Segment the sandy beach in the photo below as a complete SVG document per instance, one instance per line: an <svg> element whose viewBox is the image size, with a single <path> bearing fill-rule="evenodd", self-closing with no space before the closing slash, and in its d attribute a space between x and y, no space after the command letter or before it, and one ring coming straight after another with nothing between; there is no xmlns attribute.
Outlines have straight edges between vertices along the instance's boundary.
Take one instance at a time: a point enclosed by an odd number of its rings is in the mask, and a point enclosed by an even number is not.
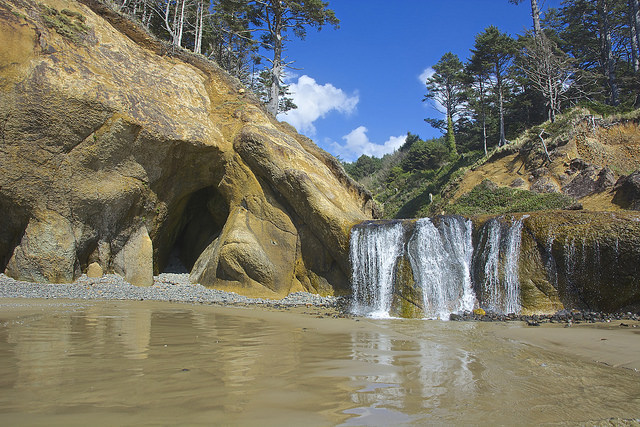
<svg viewBox="0 0 640 427"><path fill-rule="evenodd" d="M495 333L500 337L532 345L548 351L556 352L577 357L586 360L602 363L610 366L630 369L636 372L640 372L640 322L627 320L598 323L573 324L570 328L563 324L542 324L538 327L510 327Z"/></svg>
<svg viewBox="0 0 640 427"><path fill-rule="evenodd" d="M0 418L12 425L209 425L213 424L258 426L297 425L493 425L611 425L610 420L632 423L639 417L638 344L638 322L627 321L596 324L527 326L524 322L447 321L410 319L376 319L346 316L332 307L301 305L232 304L191 302L17 298L0 298Z"/></svg>

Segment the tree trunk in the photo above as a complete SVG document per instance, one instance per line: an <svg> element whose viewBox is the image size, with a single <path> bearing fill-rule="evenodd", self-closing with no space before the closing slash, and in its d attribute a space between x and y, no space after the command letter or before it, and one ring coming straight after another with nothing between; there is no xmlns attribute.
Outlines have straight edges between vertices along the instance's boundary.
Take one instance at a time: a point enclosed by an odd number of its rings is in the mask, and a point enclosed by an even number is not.
<svg viewBox="0 0 640 427"><path fill-rule="evenodd" d="M538 5L537 0L531 0L532 17L533 19L534 27L534 31L535 37L539 37L542 33L541 25L540 20L540 11Z"/></svg>
<svg viewBox="0 0 640 427"><path fill-rule="evenodd" d="M600 16L600 27L601 51L602 63L604 74L608 81L608 85L610 90L610 104L614 106L618 105L619 101L618 94L618 88L615 73L615 65L612 50L612 44L611 31L609 23L609 12L607 0L598 0L598 12Z"/></svg>
<svg viewBox="0 0 640 427"><path fill-rule="evenodd" d="M629 0L630 25L632 37L632 47L634 54L634 69L635 73L640 72L640 0Z"/></svg>
<svg viewBox="0 0 640 427"><path fill-rule="evenodd" d="M204 5L203 1L199 0L197 4L196 17L196 26L194 34L195 38L194 43L194 52L199 54L201 51L202 39L203 27Z"/></svg>
<svg viewBox="0 0 640 427"><path fill-rule="evenodd" d="M169 21L170 15L170 10L171 2L167 1L165 9L164 18L165 29L169 32L172 38L172 43L175 44L175 32L174 30L175 26L172 26ZM174 18L174 22L175 24L175 20ZM174 16L175 18L175 13Z"/></svg>
<svg viewBox="0 0 640 427"><path fill-rule="evenodd" d="M488 155L487 142L486 124L485 101L485 95L484 76L480 74L478 82L480 91L480 105L481 111L480 109L482 127L483 141L483 145L484 149L485 157Z"/></svg>
<svg viewBox="0 0 640 427"><path fill-rule="evenodd" d="M274 56L271 71L271 78L269 94L269 102L266 109L274 116L278 114L280 92L281 88L280 81L282 73L282 67L281 60L282 50L281 43L277 42L276 41L274 49Z"/></svg>
<svg viewBox="0 0 640 427"><path fill-rule="evenodd" d="M269 91L269 99L266 110L274 116L277 115L279 108L279 100L281 89L281 85L280 84L283 70L282 59L283 48L282 43L282 11L277 8L274 8L274 15L272 24L270 30L272 36L273 48L273 55L272 66L270 71L271 79Z"/></svg>
<svg viewBox="0 0 640 427"><path fill-rule="evenodd" d="M186 0L182 0L181 8L180 13L178 24L177 33L177 41L176 46L181 46L182 44L182 39L184 26L185 10Z"/></svg>
<svg viewBox="0 0 640 427"><path fill-rule="evenodd" d="M178 13L180 4L180 0L176 0L176 3L174 8L173 21L172 29L171 33L172 37L172 43L174 46L177 45L177 29L179 13ZM167 1L167 7L169 7L170 1Z"/></svg>
<svg viewBox="0 0 640 427"><path fill-rule="evenodd" d="M500 133L499 146L502 146L506 144L506 139L504 127L504 107L503 96L502 77L499 71L499 66L500 65L496 64L496 69L497 73L496 73L498 93L499 97L499 127Z"/></svg>

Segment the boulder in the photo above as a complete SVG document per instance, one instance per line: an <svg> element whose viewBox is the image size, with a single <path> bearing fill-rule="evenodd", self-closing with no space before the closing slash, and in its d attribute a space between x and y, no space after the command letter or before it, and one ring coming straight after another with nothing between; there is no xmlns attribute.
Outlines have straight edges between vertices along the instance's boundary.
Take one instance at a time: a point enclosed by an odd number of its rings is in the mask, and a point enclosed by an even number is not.
<svg viewBox="0 0 640 427"><path fill-rule="evenodd" d="M576 199L580 199L584 197L611 189L616 182L614 174L609 168L605 167L601 168L590 165L582 169L577 169L581 171L567 184L561 190L566 194Z"/></svg>
<svg viewBox="0 0 640 427"><path fill-rule="evenodd" d="M0 8L0 126L3 149L0 153L0 208L5 215L0 232L0 270L15 278L43 282L70 282L96 261L105 273L120 273L134 284L150 285L153 273L161 272L174 253L191 273L191 279L204 285L257 296L280 297L298 289L327 294L349 293L348 235L351 225L378 215L370 194L347 176L338 161L289 126L274 119L250 92L210 61L180 49L173 50L96 0L45 0L41 2L2 0ZM65 32L50 24L64 10L69 19L81 21Z"/></svg>
<svg viewBox="0 0 640 427"><path fill-rule="evenodd" d="M626 209L636 210L640 210L640 171L636 171L627 176L622 177L615 183L615 190L614 203Z"/></svg>
<svg viewBox="0 0 640 427"><path fill-rule="evenodd" d="M125 278L129 283L139 286L153 286L153 246L145 226L142 226L133 234L129 238L127 242L119 252L114 256L114 271Z"/></svg>
<svg viewBox="0 0 640 427"><path fill-rule="evenodd" d="M29 221L19 245L15 247L6 268L6 274L10 276L33 282L69 282L74 280L80 273L76 255L76 242L71 224L68 220L56 212L48 211L36 212Z"/></svg>
<svg viewBox="0 0 640 427"><path fill-rule="evenodd" d="M92 278L98 278L103 276L103 270L99 263L95 262L89 264L86 271L87 277Z"/></svg>

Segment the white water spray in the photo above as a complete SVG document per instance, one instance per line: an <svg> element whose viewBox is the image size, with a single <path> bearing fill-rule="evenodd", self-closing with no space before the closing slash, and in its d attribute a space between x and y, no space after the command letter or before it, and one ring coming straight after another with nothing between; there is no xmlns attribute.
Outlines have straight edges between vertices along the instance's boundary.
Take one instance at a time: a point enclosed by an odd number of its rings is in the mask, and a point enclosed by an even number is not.
<svg viewBox="0 0 640 427"><path fill-rule="evenodd" d="M397 260L403 253L404 240L403 236L404 232L402 224L398 222L387 224L367 224L354 227L351 234L350 251L352 270L353 301L352 308L353 314L375 317L388 317L391 306L394 271Z"/></svg>
<svg viewBox="0 0 640 427"><path fill-rule="evenodd" d="M483 228L483 239L484 244L477 256L476 263L480 262L484 277L483 283L480 284L482 297L481 305L490 311L498 313L519 313L521 308L519 277L518 271L520 250L521 234L524 217L507 226L503 224L500 218L495 218L488 221Z"/></svg>
<svg viewBox="0 0 640 427"><path fill-rule="evenodd" d="M423 294L423 304L425 317L434 318L448 319L450 313L473 309L475 297L472 287L470 270L473 250L472 243L472 222L459 217L441 217L437 228L429 218L420 219L416 223L416 229L408 244L408 253L415 279Z"/></svg>

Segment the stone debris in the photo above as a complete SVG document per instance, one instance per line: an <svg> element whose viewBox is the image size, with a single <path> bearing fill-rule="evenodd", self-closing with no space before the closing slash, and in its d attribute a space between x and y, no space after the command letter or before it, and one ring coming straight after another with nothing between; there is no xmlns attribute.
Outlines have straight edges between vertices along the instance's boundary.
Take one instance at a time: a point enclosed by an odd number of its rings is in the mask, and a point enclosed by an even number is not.
<svg viewBox="0 0 640 427"><path fill-rule="evenodd" d="M449 320L456 321L495 321L499 322L514 321L521 321L530 326L538 326L544 323L564 323L566 328L574 324L609 322L621 320L627 320L640 321L640 312L636 313L629 312L609 313L588 311L570 310L561 310L553 314L527 315L522 315L513 313L509 314L501 314L489 312L483 315L476 314L475 311L466 311L459 313L452 313ZM619 323L622 327L630 325Z"/></svg>
<svg viewBox="0 0 640 427"><path fill-rule="evenodd" d="M132 285L119 275L108 274L98 278L91 278L84 274L74 282L69 284L50 284L32 283L15 280L0 273L0 298L78 299L87 300L144 300L223 305L259 305L275 307L307 306L322 307L333 307L337 305L338 297L324 296L303 292L293 293L280 300L247 297L235 293L206 288L202 285L189 283L189 274L163 273L154 277L153 285L149 287L140 287Z"/></svg>

